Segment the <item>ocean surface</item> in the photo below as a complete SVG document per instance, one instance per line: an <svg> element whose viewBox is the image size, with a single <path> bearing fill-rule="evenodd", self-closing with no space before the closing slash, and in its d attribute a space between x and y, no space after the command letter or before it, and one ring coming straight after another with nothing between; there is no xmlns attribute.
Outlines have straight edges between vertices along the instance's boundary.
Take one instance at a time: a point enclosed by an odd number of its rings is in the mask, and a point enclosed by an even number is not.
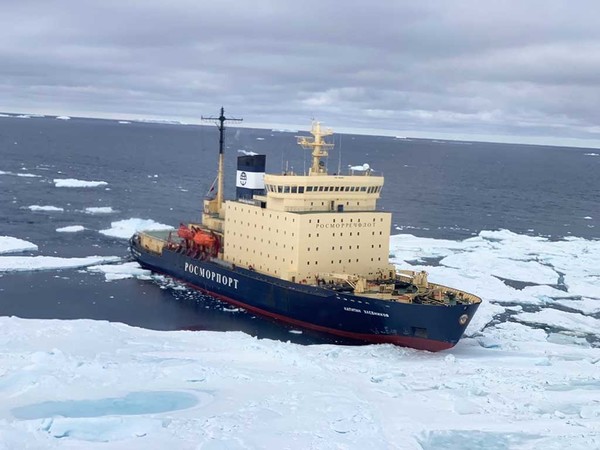
<svg viewBox="0 0 600 450"><path fill-rule="evenodd" d="M199 220L203 198L217 174L217 127L72 118L66 121L48 117L0 117L0 236L10 236L37 244L38 250L18 254L27 256L86 257L93 255L121 257L121 262L129 260L126 240L99 233L116 221L138 218L176 226L182 221ZM589 149L350 135L334 135L335 148L328 157L329 172L348 173L348 166L367 163L386 179L379 206L393 214L392 234L461 242L487 232L505 229L523 238L538 238L550 243L576 238L593 242L600 238L600 151ZM303 343L341 342L321 335L293 329L231 307L208 296L175 286L163 278L106 280L104 274L80 268L0 272L0 316L48 319L98 319L158 330L191 330L242 331L253 336ZM226 196L234 196L235 160L241 150L267 154L267 172L294 171L301 174L309 165L309 153L296 145L296 133L231 127L226 134ZM102 181L107 184L88 188L56 187L54 179ZM517 288L532 284L517 275L506 282ZM81 225L85 230L71 233L56 232L62 227ZM85 208L109 208L110 213L91 213ZM590 315L598 318L595 308Z"/></svg>

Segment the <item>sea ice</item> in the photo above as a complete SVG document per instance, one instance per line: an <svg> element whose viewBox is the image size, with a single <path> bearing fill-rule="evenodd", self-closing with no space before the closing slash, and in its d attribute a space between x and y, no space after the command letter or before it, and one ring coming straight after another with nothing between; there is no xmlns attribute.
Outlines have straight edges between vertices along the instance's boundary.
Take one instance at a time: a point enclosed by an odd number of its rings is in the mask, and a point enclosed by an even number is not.
<svg viewBox="0 0 600 450"><path fill-rule="evenodd" d="M111 223L111 228L102 230L100 230L100 233L105 235L124 239L128 239L136 232L146 230L169 230L174 228L168 225L162 224L149 219L131 218L125 220L117 221Z"/></svg>
<svg viewBox="0 0 600 450"><path fill-rule="evenodd" d="M84 188L91 187L96 187L101 186L109 184L104 181L89 181L74 179L54 179L53 181L56 187L70 187L77 188L86 187Z"/></svg>
<svg viewBox="0 0 600 450"><path fill-rule="evenodd" d="M538 312L532 313L524 312L515 316L515 319L525 323L540 324L557 328L561 328L570 332L588 334L600 334L600 320L577 313L571 313L550 308L546 308Z"/></svg>
<svg viewBox="0 0 600 450"><path fill-rule="evenodd" d="M99 272L104 273L106 281L120 280L130 278L147 279L151 279L152 273L148 270L143 269L137 262L128 262L121 264L114 264L98 265L87 267L87 270L93 272Z"/></svg>
<svg viewBox="0 0 600 450"><path fill-rule="evenodd" d="M69 120L72 118L68 116L57 116L56 119L61 120Z"/></svg>
<svg viewBox="0 0 600 450"><path fill-rule="evenodd" d="M0 256L0 272L15 272L49 270L84 267L101 263L108 263L120 261L122 258L115 256L94 256L75 258L68 258L44 256Z"/></svg>
<svg viewBox="0 0 600 450"><path fill-rule="evenodd" d="M67 226L59 228L56 229L57 232L65 232L69 233L83 231L85 228L83 226L79 225L73 225L71 226Z"/></svg>
<svg viewBox="0 0 600 450"><path fill-rule="evenodd" d="M87 214L111 214L117 212L111 207L88 207L84 209Z"/></svg>
<svg viewBox="0 0 600 450"><path fill-rule="evenodd" d="M42 206L38 205L31 205L27 207L32 211L37 211L56 212L60 212L64 211L64 208L60 207L53 206L47 205Z"/></svg>
<svg viewBox="0 0 600 450"><path fill-rule="evenodd" d="M38 246L30 242L24 240L9 236L0 236L0 254L1 254L30 251L38 251Z"/></svg>
<svg viewBox="0 0 600 450"><path fill-rule="evenodd" d="M26 178L39 178L42 176L29 173L25 173L21 172L17 173L13 172L1 171L0 169L0 175L9 175L21 177Z"/></svg>
<svg viewBox="0 0 600 450"><path fill-rule="evenodd" d="M487 328L481 337L464 339L450 352L434 354L386 345L352 346L320 345L306 346L254 338L239 332L177 331L159 332L99 321L48 321L1 317L0 368L0 435L5 448L24 448L34 443L41 448L205 448L431 449L510 448L557 450L598 448L600 440L600 382L598 375L600 349L568 341L551 342L545 331L509 321Z"/></svg>
<svg viewBox="0 0 600 450"><path fill-rule="evenodd" d="M19 177L30 178L38 178L42 176L38 175L29 173L18 173L15 175Z"/></svg>

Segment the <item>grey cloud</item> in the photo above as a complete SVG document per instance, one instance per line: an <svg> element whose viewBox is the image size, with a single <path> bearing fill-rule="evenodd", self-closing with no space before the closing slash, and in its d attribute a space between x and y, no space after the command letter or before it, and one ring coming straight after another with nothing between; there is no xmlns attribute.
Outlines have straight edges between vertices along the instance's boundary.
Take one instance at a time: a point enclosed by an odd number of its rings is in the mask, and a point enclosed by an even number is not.
<svg viewBox="0 0 600 450"><path fill-rule="evenodd" d="M411 132L423 134L450 133L462 138L499 134L515 140L538 135L552 143L567 138L589 139L590 146L600 140L597 107L599 101L600 33L596 23L600 7L596 2L538 1L399 1L369 2L199 1L183 0L168 2L153 0L131 2L66 0L53 2L29 0L4 4L0 20L0 96L4 101L0 109L63 114L81 113L115 117L148 116L194 120L222 105L254 123L303 124L313 115L339 127L379 129L392 134Z"/></svg>

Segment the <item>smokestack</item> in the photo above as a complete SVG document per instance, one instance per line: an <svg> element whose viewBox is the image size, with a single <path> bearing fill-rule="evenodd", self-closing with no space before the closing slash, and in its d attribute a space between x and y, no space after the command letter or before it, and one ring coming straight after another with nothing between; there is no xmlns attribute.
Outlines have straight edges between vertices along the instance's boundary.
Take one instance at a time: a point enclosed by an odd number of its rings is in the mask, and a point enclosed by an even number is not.
<svg viewBox="0 0 600 450"><path fill-rule="evenodd" d="M253 195L264 195L264 179L266 163L266 155L243 155L238 157L236 181L236 199L252 199Z"/></svg>

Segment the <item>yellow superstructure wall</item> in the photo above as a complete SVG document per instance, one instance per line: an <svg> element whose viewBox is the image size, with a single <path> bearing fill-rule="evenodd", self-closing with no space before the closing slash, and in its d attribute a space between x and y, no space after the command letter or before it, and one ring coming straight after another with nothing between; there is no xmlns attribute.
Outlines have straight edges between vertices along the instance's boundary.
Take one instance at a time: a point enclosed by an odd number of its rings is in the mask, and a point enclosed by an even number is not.
<svg viewBox="0 0 600 450"><path fill-rule="evenodd" d="M365 212L345 212L341 214L333 212L323 213L301 214L300 241L303 245L299 248L298 265L298 276L306 279L326 273L338 273L359 275L370 279L378 277L378 272L387 273L389 269L389 241L391 222L391 213L367 211Z"/></svg>
<svg viewBox="0 0 600 450"><path fill-rule="evenodd" d="M379 272L386 272L389 268L389 240L391 221L391 213L371 211L338 213L334 212L297 213L273 210L239 202L231 201L225 203L225 227L224 260L245 267L252 267L257 271L292 281L309 280L313 282L314 278L325 273L340 273L360 275L369 278L376 278Z"/></svg>
<svg viewBox="0 0 600 450"><path fill-rule="evenodd" d="M223 258L227 261L247 268L251 266L257 271L285 279L291 279L297 263L300 221L297 214L269 210L256 206L233 201L225 203L225 224L224 251Z"/></svg>

